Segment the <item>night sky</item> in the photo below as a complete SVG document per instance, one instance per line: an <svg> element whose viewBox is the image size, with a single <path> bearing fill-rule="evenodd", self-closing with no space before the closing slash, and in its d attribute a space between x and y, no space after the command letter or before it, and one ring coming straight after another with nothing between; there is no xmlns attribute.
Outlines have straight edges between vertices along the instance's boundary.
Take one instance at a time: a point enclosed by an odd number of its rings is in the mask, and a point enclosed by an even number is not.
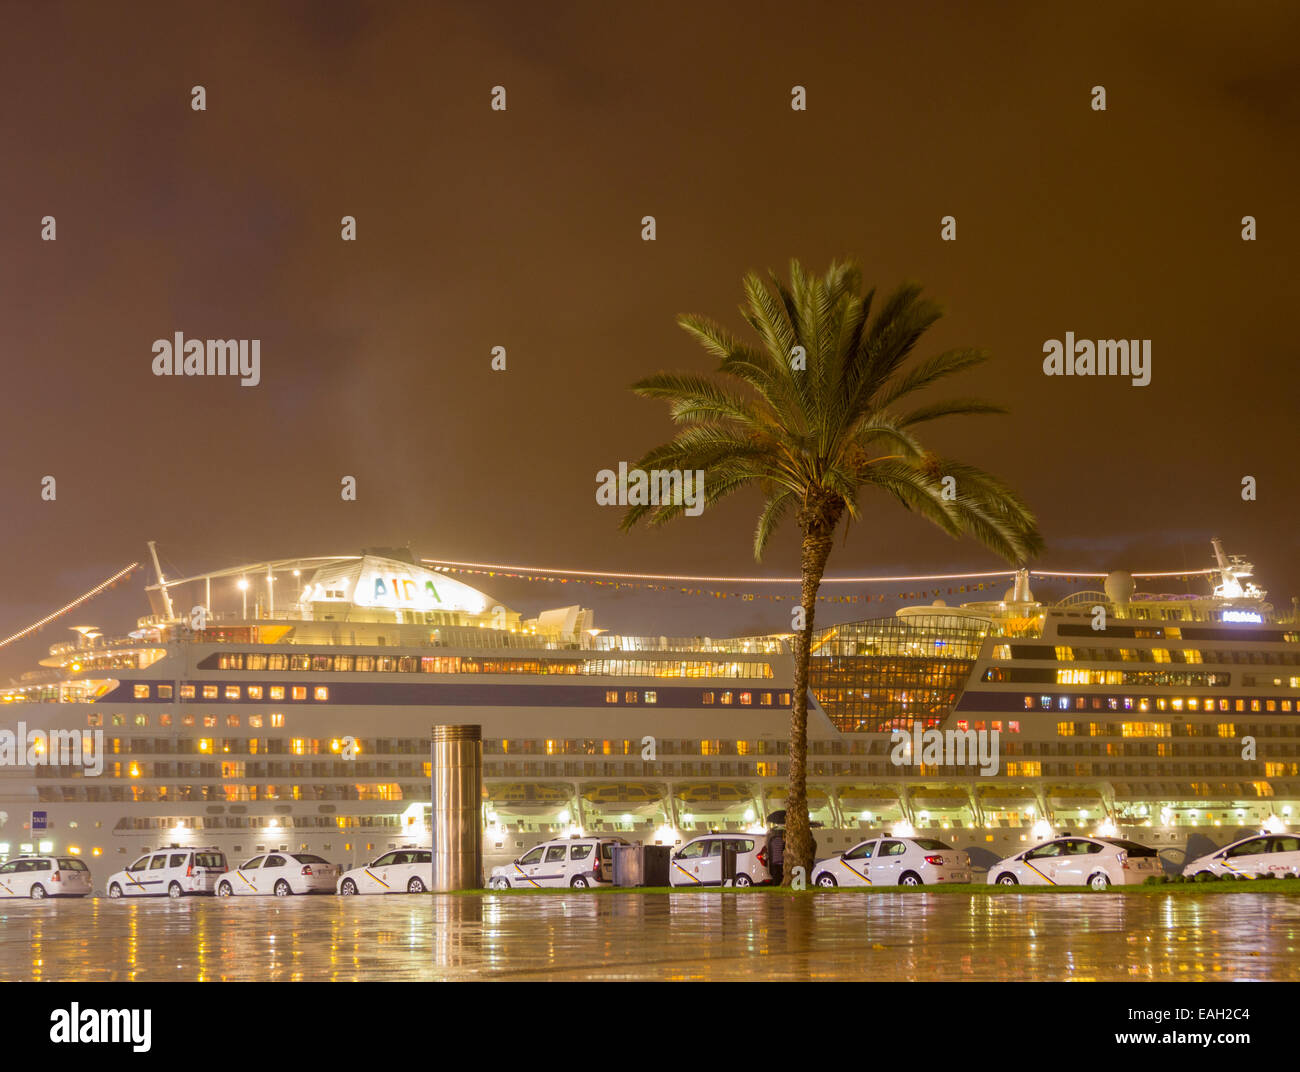
<svg viewBox="0 0 1300 1072"><path fill-rule="evenodd" d="M985 345L995 358L948 389L1002 401L1013 413L928 426L932 445L1008 478L1040 515L1046 569L1190 569L1208 565L1211 535L1252 559L1279 609L1300 591L1295 433L1300 361L1294 326L1300 175L1300 18L1294 4L900 4L728 3L45 4L0 2L0 349L4 368L0 637L18 630L159 544L173 576L263 559L406 544L431 557L660 573L796 573L793 528L755 566L750 549L757 492L658 530L618 531L619 510L595 504L595 472L636 458L672 433L664 405L633 396L629 383L659 368L711 371L714 362L674 324L679 312L710 314L738 331L742 273L853 257L882 290L917 279L948 311L920 352ZM687 634L789 627L788 605L481 581L483 588L526 611L577 600L598 607L598 623L625 632ZM875 497L832 556L829 574L997 569L1001 561ZM262 385L152 375L152 343L179 330L193 338L260 338ZM1042 343L1070 331L1082 338L1151 338L1153 382L1044 377ZM26 668L73 623L124 631L146 607L137 582L0 653L2 677ZM865 616L861 607L831 607L820 622ZM358 477L358 501L340 501L342 475ZM940 217L956 216L957 242L940 241ZM490 349L507 347L508 372L490 370ZM340 241L342 216L356 216L358 241ZM57 217L57 241L40 241L42 216ZM792 86L807 87L808 111L791 111ZM657 242L641 241L643 215L657 217ZM1241 500L1242 476L1258 479L1258 501ZM57 477L57 502L40 500L44 475ZM206 87L207 111L191 110L191 86ZM1258 219L1258 240L1242 241L1242 216ZM489 108L494 85L507 88L507 111ZM1092 86L1106 86L1107 111L1092 110Z"/></svg>

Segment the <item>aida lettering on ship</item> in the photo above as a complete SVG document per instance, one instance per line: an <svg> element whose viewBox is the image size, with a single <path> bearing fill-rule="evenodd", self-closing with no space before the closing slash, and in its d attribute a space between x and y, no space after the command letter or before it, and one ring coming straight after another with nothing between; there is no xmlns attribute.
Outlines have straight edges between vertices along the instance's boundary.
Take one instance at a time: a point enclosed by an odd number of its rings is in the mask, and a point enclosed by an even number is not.
<svg viewBox="0 0 1300 1072"><path fill-rule="evenodd" d="M78 851L100 883L120 861L173 840L244 856L250 840L289 845L353 868L392 848L430 844L429 730L435 723L464 722L482 726L484 865L508 863L541 841L579 831L671 844L712 828L760 829L784 801L794 666L783 614L770 634L668 637L633 628L612 635L561 578L537 584L539 593L566 593L548 609L522 612L494 599L490 585L546 571L470 564L485 591L400 549L256 562L180 578L153 577L137 621L91 626L87 598L75 601L77 625L55 640L36 672L0 690L27 742L71 728L108 735L100 778L58 763L5 770L6 784L48 815L53 852ZM1216 540L1210 568L1151 580L1178 590L1148 593L1122 570L1094 580L1069 570L1052 599L1033 591L1026 570L1006 582L954 576L855 579L854 597L917 593L891 615L873 607L818 627L812 648L808 731L810 807L828 851L858 843L868 831L920 828L958 848L1008 854L1041 829L1116 830L1134 840L1180 848L1191 837L1262 825L1287 827L1300 813L1300 774L1287 746L1300 706L1300 625L1275 613L1244 560L1225 554ZM580 579L733 595L759 588L760 578L588 574ZM964 767L928 761L926 731L967 747ZM1260 759L1233 746L1207 764L1198 741L1232 741L1248 725ZM923 766L889 762L899 730Z"/></svg>

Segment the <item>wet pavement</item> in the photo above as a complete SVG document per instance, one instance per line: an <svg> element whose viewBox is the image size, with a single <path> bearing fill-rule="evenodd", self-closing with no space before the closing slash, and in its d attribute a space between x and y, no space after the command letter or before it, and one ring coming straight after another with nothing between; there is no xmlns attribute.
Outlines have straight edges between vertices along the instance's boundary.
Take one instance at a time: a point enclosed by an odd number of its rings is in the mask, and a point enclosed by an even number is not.
<svg viewBox="0 0 1300 1072"><path fill-rule="evenodd" d="M1300 898L1253 894L1210 897L1084 894L1003 896L689 893L271 898L122 901L0 902L0 980L966 980L1300 980Z"/></svg>

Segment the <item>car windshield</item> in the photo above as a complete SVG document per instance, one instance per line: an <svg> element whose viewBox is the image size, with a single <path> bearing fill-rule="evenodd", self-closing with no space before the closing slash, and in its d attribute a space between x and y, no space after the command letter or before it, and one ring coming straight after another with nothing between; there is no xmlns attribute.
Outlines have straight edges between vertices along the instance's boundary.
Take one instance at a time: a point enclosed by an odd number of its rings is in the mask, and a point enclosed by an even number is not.
<svg viewBox="0 0 1300 1072"><path fill-rule="evenodd" d="M59 870L78 871L89 871L84 862L75 858L58 858Z"/></svg>
<svg viewBox="0 0 1300 1072"><path fill-rule="evenodd" d="M1130 857L1148 858L1158 856L1156 850L1128 840L1113 838L1102 838L1101 840L1125 850Z"/></svg>
<svg viewBox="0 0 1300 1072"><path fill-rule="evenodd" d="M305 864L324 864L328 862L323 858L319 856L310 854L294 854L293 857L297 862Z"/></svg>
<svg viewBox="0 0 1300 1072"><path fill-rule="evenodd" d="M920 848L927 851L951 851L951 847L943 842L934 839L924 838L914 838L913 843Z"/></svg>

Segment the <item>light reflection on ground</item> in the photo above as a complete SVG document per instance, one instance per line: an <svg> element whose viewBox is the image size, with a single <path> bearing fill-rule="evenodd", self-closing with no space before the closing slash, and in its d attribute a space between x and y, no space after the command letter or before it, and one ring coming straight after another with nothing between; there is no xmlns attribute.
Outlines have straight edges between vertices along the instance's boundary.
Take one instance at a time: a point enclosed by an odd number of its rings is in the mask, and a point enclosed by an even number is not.
<svg viewBox="0 0 1300 1072"><path fill-rule="evenodd" d="M881 896L706 893L597 895L576 893L546 896L412 896L120 901L0 902L0 980L759 980L1179 980L1300 979L1300 899L1247 893L1218 897L1096 895L1006 896L909 895Z"/></svg>

